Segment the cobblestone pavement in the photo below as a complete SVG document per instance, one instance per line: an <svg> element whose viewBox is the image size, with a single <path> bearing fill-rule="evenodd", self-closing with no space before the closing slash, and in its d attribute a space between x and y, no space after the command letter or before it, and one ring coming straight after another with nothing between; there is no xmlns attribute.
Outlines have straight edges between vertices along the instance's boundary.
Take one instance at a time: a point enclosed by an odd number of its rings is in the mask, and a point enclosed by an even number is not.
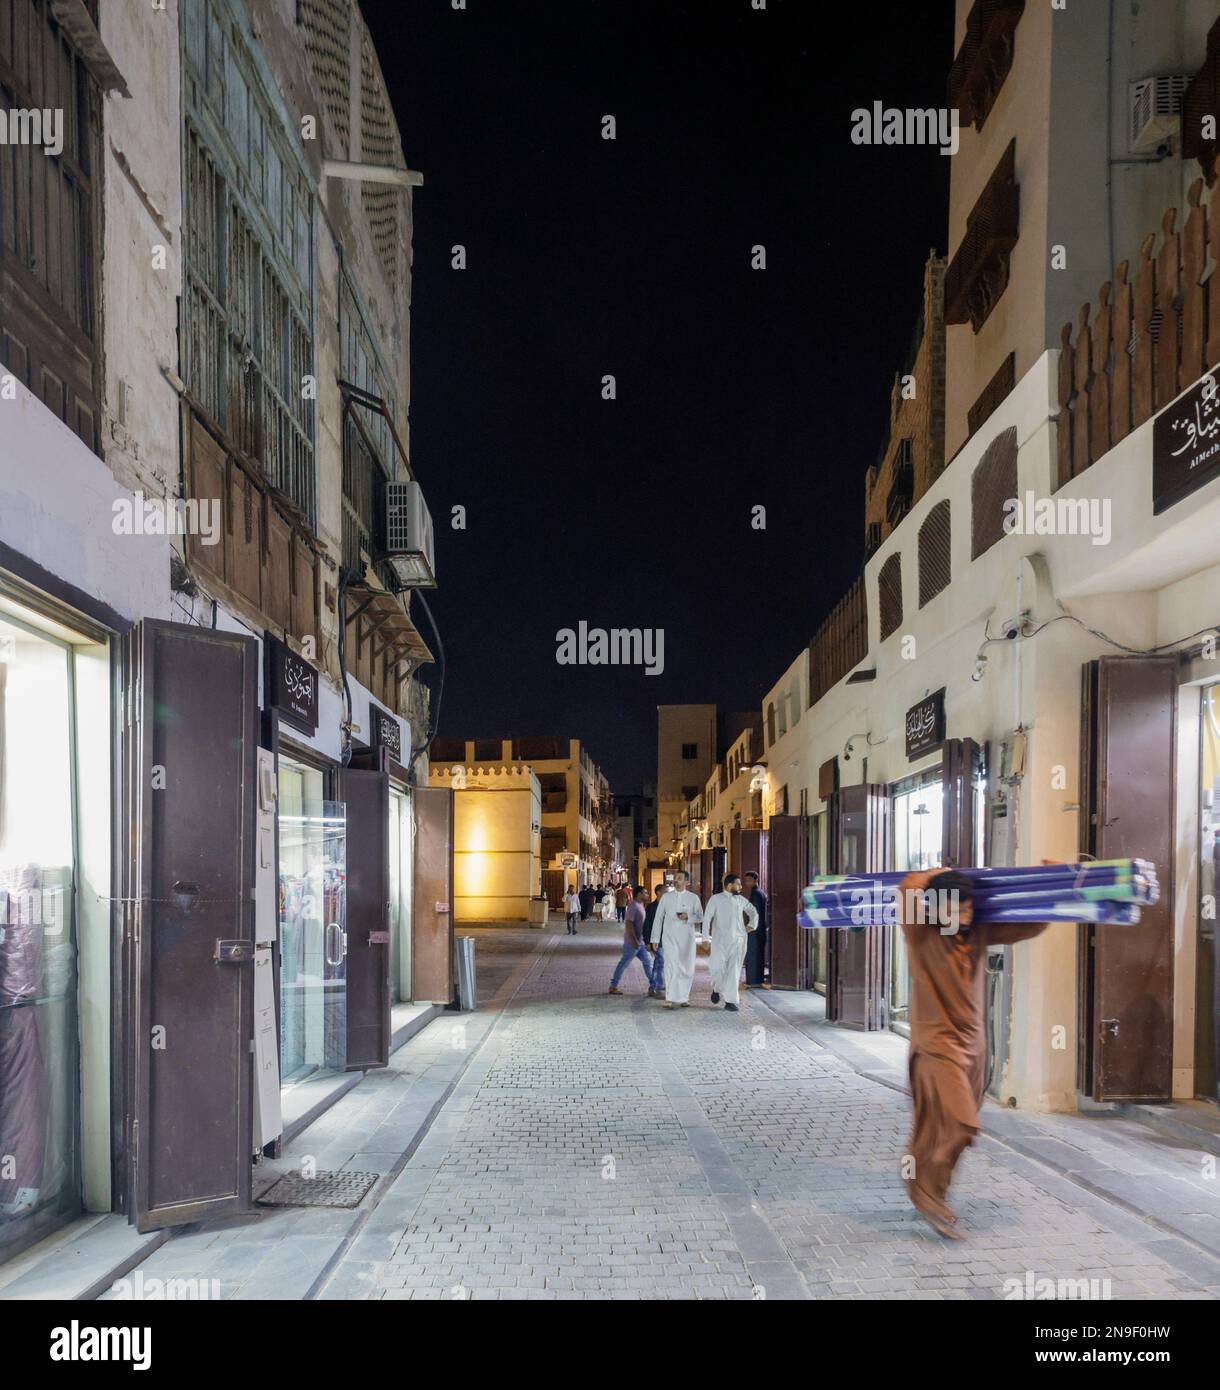
<svg viewBox="0 0 1220 1390"><path fill-rule="evenodd" d="M690 1009L668 1010L644 996L644 974L633 962L618 998L606 994L622 928L585 923L579 936L514 932L480 950L490 973L536 952L502 1012L378 1209L378 1241L358 1243L334 1267L321 1297L523 1299L764 1298L1002 1298L1028 1279L1103 1280L1092 1291L1117 1298L1211 1298L1220 1293L1220 1261L994 1139L973 1147L960 1164L952 1198L968 1240L949 1243L931 1233L907 1204L896 1173L910 1124L907 1097L866 1077L784 1019L763 994L746 993L739 1015L711 1008L702 960Z"/></svg>

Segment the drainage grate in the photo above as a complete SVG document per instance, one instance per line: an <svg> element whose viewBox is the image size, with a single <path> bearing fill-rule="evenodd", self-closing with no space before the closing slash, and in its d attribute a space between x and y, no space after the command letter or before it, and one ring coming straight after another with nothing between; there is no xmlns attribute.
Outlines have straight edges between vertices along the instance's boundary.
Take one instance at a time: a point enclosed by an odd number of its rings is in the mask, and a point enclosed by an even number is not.
<svg viewBox="0 0 1220 1390"><path fill-rule="evenodd" d="M311 1207L356 1208L378 1180L379 1174L355 1171L320 1171L308 1179L295 1173L282 1177L256 1200L259 1205L287 1207Z"/></svg>

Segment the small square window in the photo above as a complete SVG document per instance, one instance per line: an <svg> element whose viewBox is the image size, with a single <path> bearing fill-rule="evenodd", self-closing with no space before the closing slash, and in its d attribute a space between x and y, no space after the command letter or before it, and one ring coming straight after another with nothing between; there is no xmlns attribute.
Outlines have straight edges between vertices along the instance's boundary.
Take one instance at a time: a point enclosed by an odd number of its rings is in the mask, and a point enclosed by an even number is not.
<svg viewBox="0 0 1220 1390"><path fill-rule="evenodd" d="M685 760L695 760L698 756L698 747L696 743L684 743L682 746L682 758Z"/></svg>

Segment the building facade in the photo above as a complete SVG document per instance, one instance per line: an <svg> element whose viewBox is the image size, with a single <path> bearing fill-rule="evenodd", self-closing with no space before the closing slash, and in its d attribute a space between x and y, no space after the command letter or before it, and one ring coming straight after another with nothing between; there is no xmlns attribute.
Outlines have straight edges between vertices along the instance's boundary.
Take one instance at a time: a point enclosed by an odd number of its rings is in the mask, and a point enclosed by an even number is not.
<svg viewBox="0 0 1220 1390"><path fill-rule="evenodd" d="M415 783L429 731L421 596L403 585L432 581L430 530L408 453L411 176L367 29L350 0L195 0L182 6L9 0L0 34L0 91L6 104L61 113L67 134L61 149L0 146L4 217L0 262L0 918L1 1259L82 1212L122 1212L143 1231L250 1207L252 1156L273 1148L346 1072L387 1064L399 1004L452 1000L451 793ZM393 553L385 528L397 489L412 489L412 542ZM35 744L49 761L48 791L30 800Z"/></svg>
<svg viewBox="0 0 1220 1390"><path fill-rule="evenodd" d="M949 92L964 127L953 165L945 277L944 468L872 539L864 571L764 700L766 869L772 906L771 982L825 992L828 1019L857 1029L907 1028L908 976L899 932L803 933L794 925L801 884L817 873L1137 856L1155 862L1163 898L1132 931L1057 925L1032 942L991 952L987 963L988 1091L1007 1104L1073 1110L1081 1098L1120 1100L1218 1099L1215 898L1216 701L1220 698L1220 468L1210 442L1220 309L1212 287L1215 141L1205 138L1220 88L1220 12L1214 3L1169 0L1135 10L961 2Z"/></svg>

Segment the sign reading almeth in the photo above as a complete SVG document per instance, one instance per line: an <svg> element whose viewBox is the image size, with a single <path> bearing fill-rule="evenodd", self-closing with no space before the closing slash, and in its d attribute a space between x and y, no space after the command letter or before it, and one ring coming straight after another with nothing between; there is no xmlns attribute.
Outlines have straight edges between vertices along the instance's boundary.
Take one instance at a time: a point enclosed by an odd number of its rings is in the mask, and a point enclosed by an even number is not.
<svg viewBox="0 0 1220 1390"><path fill-rule="evenodd" d="M942 688L908 709L905 720L905 745L908 760L914 759L934 750L944 742L945 734L944 696L946 690Z"/></svg>
<svg viewBox="0 0 1220 1390"><path fill-rule="evenodd" d="M1187 392L1155 418L1153 428L1153 512L1158 515L1220 475L1220 393L1215 375L1209 371Z"/></svg>

